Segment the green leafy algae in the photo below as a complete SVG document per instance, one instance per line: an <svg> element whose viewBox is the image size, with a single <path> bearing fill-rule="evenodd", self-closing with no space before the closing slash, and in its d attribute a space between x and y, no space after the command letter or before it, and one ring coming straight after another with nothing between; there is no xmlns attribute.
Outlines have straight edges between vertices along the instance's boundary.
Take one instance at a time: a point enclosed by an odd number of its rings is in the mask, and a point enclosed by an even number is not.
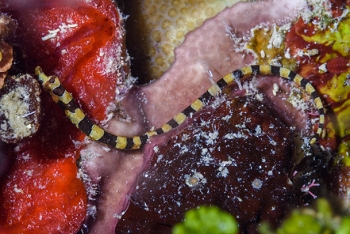
<svg viewBox="0 0 350 234"><path fill-rule="evenodd" d="M325 198L318 198L312 206L308 207L297 208L292 211L291 214L284 219L279 227L275 230L266 222L261 223L258 230L260 234L350 234L350 216L342 216L334 213L330 203ZM184 221L174 226L172 234L234 234L238 233L238 224L232 215L215 206L201 206L186 212Z"/></svg>
<svg viewBox="0 0 350 234"><path fill-rule="evenodd" d="M334 214L330 204L326 199L320 198L315 201L314 208L306 207L293 210L289 217L284 220L281 225L276 231L272 230L270 226L266 223L264 223L260 226L259 231L262 234L341 234L350 233L350 217L342 217Z"/></svg>
<svg viewBox="0 0 350 234"><path fill-rule="evenodd" d="M238 233L238 224L233 216L217 207L213 206L202 206L190 210L186 212L184 221L174 226L172 234L234 234Z"/></svg>

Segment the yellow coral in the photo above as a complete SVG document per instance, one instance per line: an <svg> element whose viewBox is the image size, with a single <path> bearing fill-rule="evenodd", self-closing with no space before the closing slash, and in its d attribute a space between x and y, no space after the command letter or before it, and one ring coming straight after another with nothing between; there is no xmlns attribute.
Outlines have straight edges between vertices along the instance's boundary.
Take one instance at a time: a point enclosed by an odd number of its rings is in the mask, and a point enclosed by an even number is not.
<svg viewBox="0 0 350 234"><path fill-rule="evenodd" d="M289 30L289 26L285 28L285 26L279 27L275 25L272 27L267 27L267 28L260 26L257 27L252 30L253 35L247 45L247 49L250 49L255 54L256 58L256 64L277 65L282 65L288 69L295 70L296 66L296 62L295 58L288 56L289 52L285 47L284 39L286 31ZM272 40L278 36L278 43Z"/></svg>
<svg viewBox="0 0 350 234"><path fill-rule="evenodd" d="M332 46L333 50L338 52L343 56L348 56L350 51L350 18L349 14L350 10L346 8L345 12L347 13L343 19L342 17L340 22L333 22L333 24L329 26L328 26L327 30L319 31L312 36L309 36L303 35L304 40L309 42L313 42L321 44L324 44L328 46Z"/></svg>
<svg viewBox="0 0 350 234"><path fill-rule="evenodd" d="M338 152L338 157L341 163L348 167L350 164L350 142L349 138L350 132L350 121L349 117L350 111L350 102L348 98L350 94L350 87L348 83L350 69L348 69L340 74L334 75L333 78L328 81L327 84L320 88L320 92L328 97L333 103L337 103L336 107L333 109L334 115L332 115L332 121L329 121L327 125L328 133L328 137L333 137L338 136L341 140ZM334 52L337 52L345 58L349 60L350 56L350 13L349 6L344 11L342 17L332 21L328 27L324 30L318 30L311 36L302 35L303 39L308 42L326 45L332 48ZM324 56L320 62L325 63L338 56L336 53L331 53L326 56Z"/></svg>

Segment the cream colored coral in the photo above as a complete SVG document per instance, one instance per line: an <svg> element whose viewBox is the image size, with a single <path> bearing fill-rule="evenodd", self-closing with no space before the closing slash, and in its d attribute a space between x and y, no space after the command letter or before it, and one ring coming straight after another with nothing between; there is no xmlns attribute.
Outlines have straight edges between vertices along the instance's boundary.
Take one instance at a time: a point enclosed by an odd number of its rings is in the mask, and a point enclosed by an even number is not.
<svg viewBox="0 0 350 234"><path fill-rule="evenodd" d="M150 0L132 0L131 18L129 23L134 33L127 35L135 38L130 39L139 51L137 53L145 58L142 62L142 69L146 69L150 79L155 79L162 75L170 66L174 60L174 49L183 41L185 34L201 25L207 19L212 17L225 8L231 6L240 0Z"/></svg>

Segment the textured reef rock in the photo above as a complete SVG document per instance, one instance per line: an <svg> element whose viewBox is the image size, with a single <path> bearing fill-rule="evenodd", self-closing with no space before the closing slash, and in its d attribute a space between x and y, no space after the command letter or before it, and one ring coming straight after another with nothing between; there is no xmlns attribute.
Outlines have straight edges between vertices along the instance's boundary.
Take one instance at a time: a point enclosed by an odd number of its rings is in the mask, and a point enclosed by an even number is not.
<svg viewBox="0 0 350 234"><path fill-rule="evenodd" d="M229 72L252 62L254 57L242 50L242 39L250 35L250 29L261 24L271 25L273 24L282 25L288 22L307 6L304 1L269 1L256 3L240 3L225 10L215 17L207 21L198 29L188 34L183 44L176 49L175 61L171 68L158 80L146 86L134 88L127 94L122 103L125 111L129 116L129 121L113 119L108 122L108 130L120 135L130 135L141 134L151 127L159 127L183 109L210 87L213 81L217 81L221 77ZM144 165L154 153L153 148L157 143L160 147L170 138L169 134L154 139L148 144L143 151L131 152L108 150L104 147L96 143L92 143L82 151L82 157L81 166L100 188L96 203L97 211L95 220L90 230L96 233L102 230L114 231L114 227L129 202L124 198L134 190L136 176L142 172ZM266 90L270 90L273 79L269 77L270 85L266 85L265 91L272 94ZM293 112L290 106L282 110ZM280 86L284 85L279 79L276 81ZM289 116L287 111L282 115ZM293 122L299 122L294 119Z"/></svg>
<svg viewBox="0 0 350 234"><path fill-rule="evenodd" d="M79 104L97 121L106 119L108 107L115 97L117 88L121 94L125 88L124 80L128 78L128 65L124 41L124 31L122 25L122 18L113 2L108 0L84 1L48 1L34 0L26 1L9 0L0 2L0 11L11 17L18 26L16 33L12 38L8 38L8 42L14 45L14 64L10 71L16 74L21 73L28 73L33 75L35 66L41 65L46 72L58 75L65 86L79 100ZM86 215L88 198L86 188L82 180L85 174L78 172L77 161L85 136L71 124L57 104L53 102L49 94L42 91L40 96L42 101L41 106L40 127L37 133L29 139L25 139L15 144L1 144L0 161L0 184L1 188L0 201L0 232L11 233L74 233L79 230ZM15 97L21 98L19 91L13 83L7 88L3 88L5 92L13 92ZM11 33L3 29L0 21L0 32ZM32 94L38 92L33 88Z"/></svg>
<svg viewBox="0 0 350 234"><path fill-rule="evenodd" d="M0 139L5 142L10 143L16 143L24 138L32 135L37 132L40 124L41 107L40 96L39 97L41 90L39 84L33 77L28 74L22 74L24 75L12 76L8 76L5 81L5 85L0 90Z"/></svg>
<svg viewBox="0 0 350 234"><path fill-rule="evenodd" d="M307 135L312 132L308 119L308 113L294 109L292 104L282 101L291 95L292 85L277 77L259 77L232 87L234 95L250 94L249 98L233 99L229 97L218 97L213 106L200 113L173 132L155 138L141 151L117 151L88 140L83 141L84 136L65 118L61 110L50 99L48 94L43 94L43 129L31 140L20 144L14 149L12 145L3 148L16 160L1 185L4 189L0 199L5 209L0 211L0 224L14 233L19 230L41 230L45 233L55 230L75 233L85 218L82 228L91 233L120 233L118 222L122 218L120 229L127 227L129 214L123 215L129 205L148 210L154 213L154 208L161 213L153 222L172 226L176 220L168 220L167 208L179 207L175 217L180 220L185 209L198 205L192 201L206 192L206 200L202 203L214 203L238 215L246 230L255 230L255 222L270 216L272 222L276 224L288 205L297 203L293 188L289 183L288 175L293 165L290 160L293 155L290 126L294 126L298 134ZM240 3L223 11L186 36L183 44L176 49L174 63L171 67L159 80L144 86L135 86L124 94L128 80L128 62L123 42L122 18L111 2L106 0L86 1L14 1L8 1L9 10L18 20L26 39L21 46L35 59L29 62L29 67L33 72L36 65L41 65L46 73L58 75L65 86L72 93L89 116L117 135L133 136L161 126L206 91L213 83L229 72L254 61L254 56L242 48L251 34L250 30L258 25L273 26L286 24L307 8L306 2L302 0L293 1L281 0ZM175 182L166 185L169 190L163 198L172 204L161 207L150 196L159 196L163 186L173 175ZM233 200L216 200L219 192L230 195L237 202L225 206ZM245 115L236 114L223 119L232 108L240 109ZM208 132L204 135L187 139L187 135L200 132ZM151 170L142 174L135 194L131 196L137 185L137 176L147 169ZM257 95L270 110L252 99ZM279 88L278 96L273 95L274 82ZM181 194L195 194L181 200L178 189ZM151 186L155 186L151 193L143 192ZM256 119L248 123L246 116ZM273 150L277 157L270 157ZM200 148L191 148L198 143ZM239 157L238 152L248 157ZM148 176L154 179L149 184ZM209 124L202 125L202 119ZM234 211L242 209L242 214ZM75 163L79 164L79 173ZM263 192L266 196L257 196ZM273 188L274 184L282 187Z"/></svg>
<svg viewBox="0 0 350 234"><path fill-rule="evenodd" d="M3 86L5 78L9 69L10 69L13 61L13 50L12 46L5 42L7 40L13 37L15 31L17 27L16 21L12 19L8 16L0 12L0 88Z"/></svg>
<svg viewBox="0 0 350 234"><path fill-rule="evenodd" d="M21 59L17 50L13 48L15 34L17 27L17 21L7 15L0 12L0 139L5 142L10 143L16 143L26 137L32 136L38 131L41 111L40 94L41 90L37 81L29 74L17 74L22 69L19 65Z"/></svg>

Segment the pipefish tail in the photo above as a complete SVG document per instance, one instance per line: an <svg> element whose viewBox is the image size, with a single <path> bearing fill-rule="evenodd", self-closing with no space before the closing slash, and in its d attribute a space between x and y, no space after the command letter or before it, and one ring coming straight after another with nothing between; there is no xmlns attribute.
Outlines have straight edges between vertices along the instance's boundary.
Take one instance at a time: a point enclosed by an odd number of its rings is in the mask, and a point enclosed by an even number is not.
<svg viewBox="0 0 350 234"><path fill-rule="evenodd" d="M45 90L49 92L53 100L64 110L66 115L74 125L91 139L114 148L125 150L139 149L143 147L149 140L153 136L159 135L168 132L185 122L188 117L197 112L205 105L207 101L214 97L230 84L237 80L254 75L269 75L282 77L297 84L301 87L309 94L318 110L319 116L318 127L316 133L310 140L310 144L315 144L319 138L323 137L324 132L325 114L325 109L319 95L311 83L300 75L286 68L277 66L267 65L251 65L236 70L226 75L210 88L190 105L176 115L169 121L161 127L155 130L149 131L142 135L129 137L125 136L119 136L108 132L101 127L95 124L79 107L71 94L61 84L57 76L46 76L40 67L36 67L35 72L38 77L40 82Z"/></svg>

